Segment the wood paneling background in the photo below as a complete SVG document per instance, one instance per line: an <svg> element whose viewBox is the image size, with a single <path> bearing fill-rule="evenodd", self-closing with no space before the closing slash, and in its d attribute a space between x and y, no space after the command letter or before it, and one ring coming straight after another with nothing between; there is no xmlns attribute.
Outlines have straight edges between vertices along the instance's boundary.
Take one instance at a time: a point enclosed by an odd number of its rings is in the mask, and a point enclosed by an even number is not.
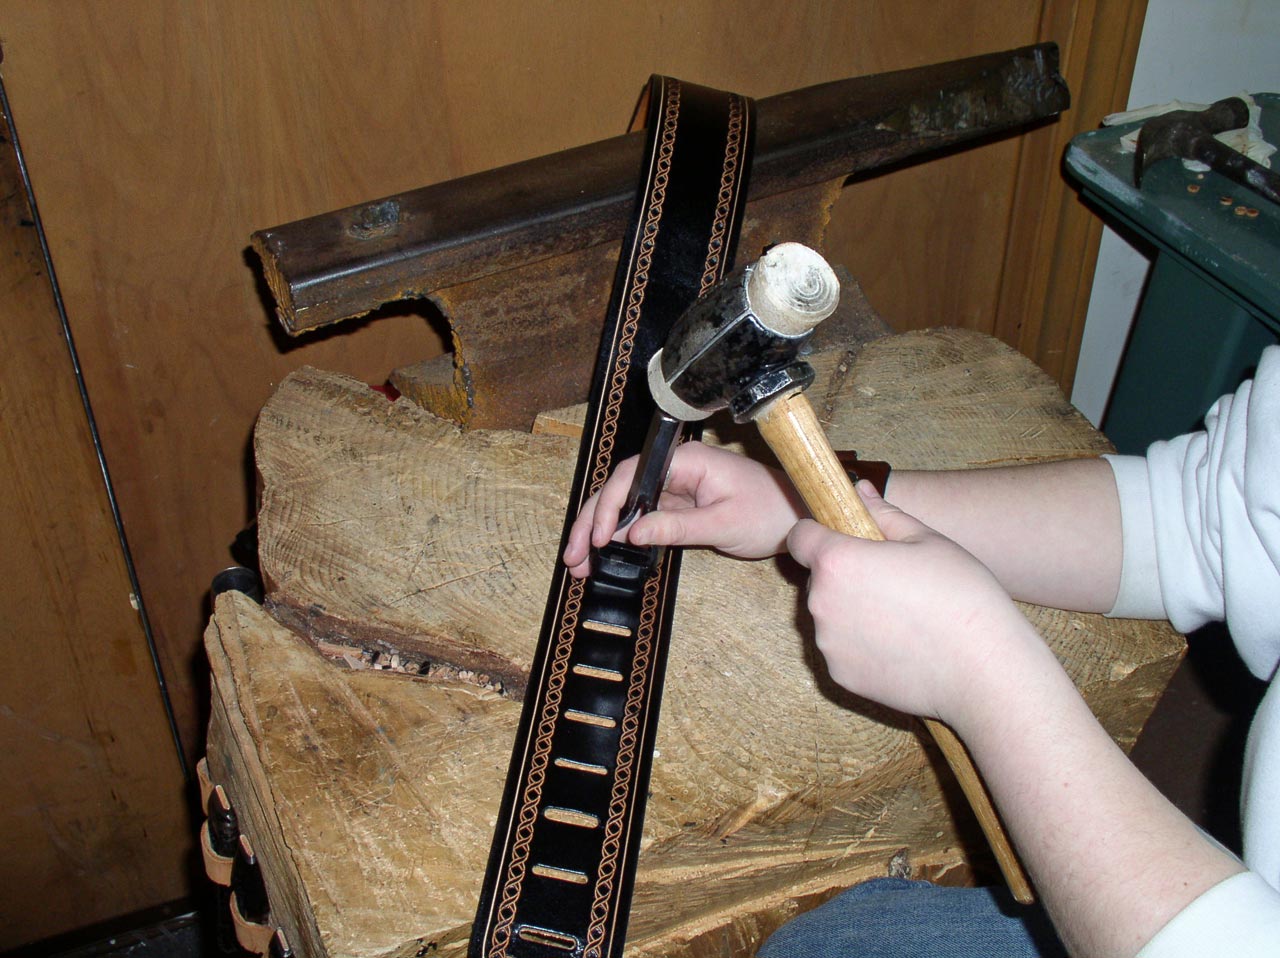
<svg viewBox="0 0 1280 958"><path fill-rule="evenodd" d="M200 638L210 577L231 561L227 545L252 516L253 482L248 443L257 411L286 372L306 363L381 382L393 367L443 353L442 332L407 304L379 318L295 342L277 333L247 238L255 229L610 136L624 130L646 76L661 72L758 96L847 76L908 67L1050 39L1059 41L1076 107L1053 127L849 185L834 211L827 251L859 276L874 306L898 329L952 324L999 333L1068 384L1083 311L1075 293L1092 269L1089 220L1061 180L1057 164L1066 139L1124 100L1145 0L932 0L766 3L731 0L626 5L578 0L495 0L487 3L240 0L198 4L166 0L0 0L3 72L26 155L186 750L199 753L207 695ZM56 696L71 723L129 698L130 765L75 768L77 795L109 794L123 781L149 781L128 807L150 838L121 851L86 847L69 856L60 836L71 826L111 832L114 812L102 806L39 815L41 797L66 779L68 764L46 746L19 758L9 745L28 727L54 728L28 698L6 700L3 778L16 784L0 823L30 831L30 856L43 852L49 873L88 874L110 853L134 877L75 914L10 899L0 920L0 948L186 893L187 840L173 831L180 797L153 689L128 691L116 682L142 661L136 624L70 616L43 618L36 605L63 603L61 590L19 595L5 589L3 642L11 664L30 636L52 631L96 658L82 693ZM10 411L20 386L6 378L10 365L64 375L55 353L36 359L25 334L50 322L48 309L6 297L5 456L17 463L27 456ZM35 498L4 505L37 531L58 515L100 512L93 489L76 487L57 503ZM86 536L48 545L65 561L104 567L119 561L107 542ZM60 446L80 427L70 406L63 419L20 423L44 447ZM93 607L118 597L118 568L102 595L83 589L76 601ZM25 873L6 855L5 887L23 885ZM46 664L30 672L32 688L44 688Z"/></svg>
<svg viewBox="0 0 1280 958"><path fill-rule="evenodd" d="M91 920L145 907L170 899L185 880L181 850L190 843L191 819L187 812L180 764L168 729L159 687L132 598L131 586L28 199L5 125L0 119L0 301L5 305L0 329L0 649L6 665L0 672L0 883L0 948Z"/></svg>

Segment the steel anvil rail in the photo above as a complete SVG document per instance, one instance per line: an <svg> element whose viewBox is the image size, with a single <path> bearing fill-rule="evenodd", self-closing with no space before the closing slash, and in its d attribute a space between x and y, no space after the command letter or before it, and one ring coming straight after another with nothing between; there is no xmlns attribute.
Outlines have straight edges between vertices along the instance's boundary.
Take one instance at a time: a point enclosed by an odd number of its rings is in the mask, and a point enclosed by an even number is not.
<svg viewBox="0 0 1280 958"><path fill-rule="evenodd" d="M618 238L630 215L643 145L642 133L633 133L255 232L251 243L260 256L285 330L294 335L367 312L385 303L415 297ZM1057 45L1046 43L941 64L826 83L758 100L758 140L747 202L866 171L1052 117L1069 106L1069 93L1058 71Z"/></svg>

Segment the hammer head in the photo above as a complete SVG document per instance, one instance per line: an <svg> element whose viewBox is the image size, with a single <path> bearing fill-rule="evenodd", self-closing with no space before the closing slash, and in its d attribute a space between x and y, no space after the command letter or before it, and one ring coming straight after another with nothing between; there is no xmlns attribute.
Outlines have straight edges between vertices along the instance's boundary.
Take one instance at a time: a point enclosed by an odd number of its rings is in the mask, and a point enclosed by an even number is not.
<svg viewBox="0 0 1280 958"><path fill-rule="evenodd" d="M1148 119L1139 132L1134 165L1134 185L1140 188L1143 175L1152 164L1168 158L1190 159L1208 163L1210 159L1209 152L1216 134L1246 126L1250 120L1247 104L1238 96L1218 101L1202 111L1176 110Z"/></svg>
<svg viewBox="0 0 1280 958"><path fill-rule="evenodd" d="M655 354L649 366L649 381L656 403L671 416L686 421L702 419L727 406L739 422L750 420L756 411L776 396L808 387L814 371L798 357L814 328L834 311L839 299L839 283L830 267L818 253L796 242L773 246L759 261L738 271L702 296L673 326L664 347Z"/></svg>

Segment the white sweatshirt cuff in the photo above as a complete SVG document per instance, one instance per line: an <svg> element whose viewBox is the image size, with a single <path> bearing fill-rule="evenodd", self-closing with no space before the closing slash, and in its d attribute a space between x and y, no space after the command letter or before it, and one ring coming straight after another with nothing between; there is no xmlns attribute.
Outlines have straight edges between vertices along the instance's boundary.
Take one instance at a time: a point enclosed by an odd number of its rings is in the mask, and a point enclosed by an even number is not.
<svg viewBox="0 0 1280 958"><path fill-rule="evenodd" d="M1162 619L1168 618L1161 594L1147 462L1144 457L1105 455L1105 459L1112 468L1120 500L1123 556L1118 594L1114 606L1106 615L1119 618Z"/></svg>
<svg viewBox="0 0 1280 958"><path fill-rule="evenodd" d="M1271 887L1256 872L1243 872L1227 879L1207 890L1171 919L1139 952L1138 958L1249 958L1275 954L1280 938L1280 893Z"/></svg>

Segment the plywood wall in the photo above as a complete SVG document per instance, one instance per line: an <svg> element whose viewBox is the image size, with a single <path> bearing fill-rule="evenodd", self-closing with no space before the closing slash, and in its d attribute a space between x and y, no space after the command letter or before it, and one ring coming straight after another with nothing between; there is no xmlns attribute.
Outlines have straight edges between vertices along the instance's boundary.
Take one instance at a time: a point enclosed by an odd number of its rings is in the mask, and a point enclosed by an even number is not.
<svg viewBox="0 0 1280 958"><path fill-rule="evenodd" d="M931 0L765 3L736 0L635 4L566 0L494 0L480 3L235 0L204 4L148 0L0 1L3 69L62 286L186 748L199 752L207 696L199 641L208 581L231 560L227 545L252 515L253 480L248 445L256 412L286 372L306 363L381 382L393 368L444 351L440 330L409 307L310 339L288 342L276 329L247 239L255 229L614 135L624 130L645 78L654 71L760 96L841 77L908 67L1050 39L1060 42L1077 107L1058 127L850 185L835 211L827 250L861 279L874 305L899 329L951 324L995 331L1069 378L1072 305L1060 315L1058 293L1091 267L1088 231L1059 223L1086 223L1058 178L1056 156L1072 131L1089 127L1124 94L1143 0Z"/></svg>
<svg viewBox="0 0 1280 958"><path fill-rule="evenodd" d="M0 118L0 422L0 682L0 887L0 949L176 897L187 881L181 850L191 842L187 794L143 632L39 239L9 132Z"/></svg>

